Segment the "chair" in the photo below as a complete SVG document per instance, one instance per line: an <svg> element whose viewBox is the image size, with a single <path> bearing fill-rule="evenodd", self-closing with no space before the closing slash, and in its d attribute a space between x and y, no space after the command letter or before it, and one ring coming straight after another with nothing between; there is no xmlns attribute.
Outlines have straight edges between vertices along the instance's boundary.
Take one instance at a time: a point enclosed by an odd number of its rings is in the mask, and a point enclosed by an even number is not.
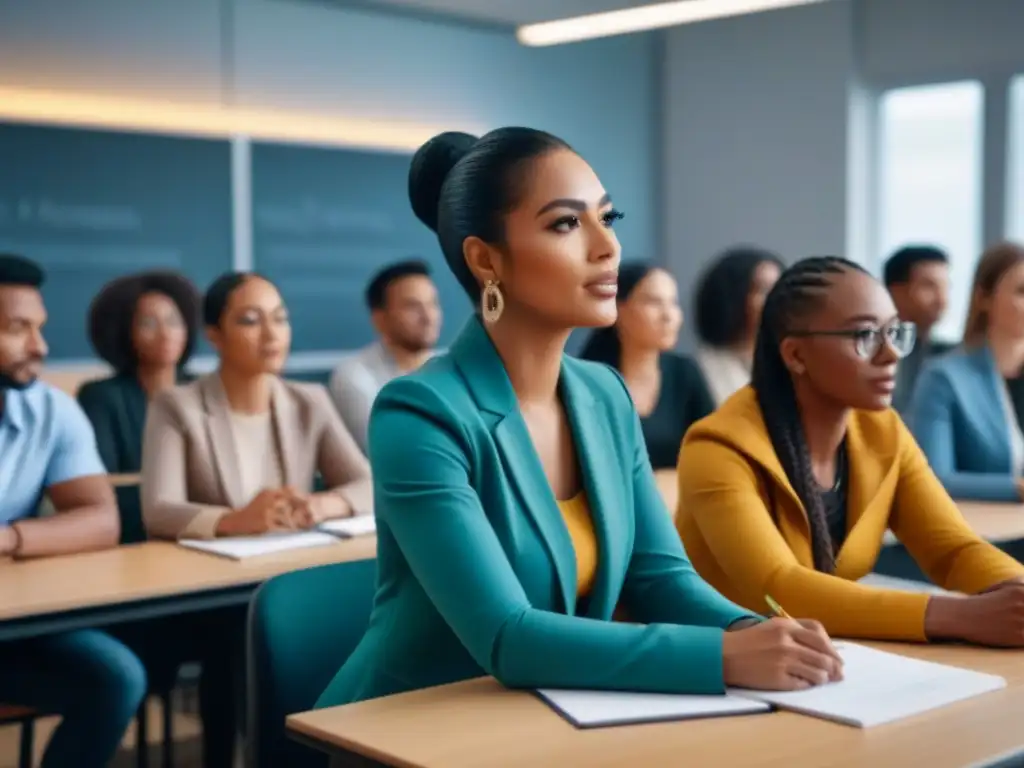
<svg viewBox="0 0 1024 768"><path fill-rule="evenodd" d="M32 768L33 764L34 740L34 731L35 719L40 716L38 712L30 708L14 705L0 704L0 725L6 725L19 724L21 729L19 744L18 768Z"/></svg>
<svg viewBox="0 0 1024 768"><path fill-rule="evenodd" d="M249 768L302 768L321 767L326 763L323 756L289 739L285 730L285 719L288 714L309 710L361 639L368 625L375 590L376 559L316 567L275 577L259 588L250 604L247 651L249 705L247 750Z"/></svg>

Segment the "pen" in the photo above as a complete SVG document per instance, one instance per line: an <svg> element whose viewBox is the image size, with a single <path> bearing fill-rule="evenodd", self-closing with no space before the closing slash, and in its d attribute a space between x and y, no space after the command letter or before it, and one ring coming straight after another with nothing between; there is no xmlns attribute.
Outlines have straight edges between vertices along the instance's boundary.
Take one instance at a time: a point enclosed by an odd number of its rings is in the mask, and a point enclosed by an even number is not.
<svg viewBox="0 0 1024 768"><path fill-rule="evenodd" d="M770 596L766 595L765 600L774 615L781 618L791 619L792 617Z"/></svg>

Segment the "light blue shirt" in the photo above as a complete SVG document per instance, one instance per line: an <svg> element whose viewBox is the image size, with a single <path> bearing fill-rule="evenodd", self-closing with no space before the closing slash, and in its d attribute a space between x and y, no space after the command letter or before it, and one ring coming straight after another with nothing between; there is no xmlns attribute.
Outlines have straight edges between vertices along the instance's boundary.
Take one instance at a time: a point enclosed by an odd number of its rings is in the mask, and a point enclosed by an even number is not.
<svg viewBox="0 0 1024 768"><path fill-rule="evenodd" d="M8 390L0 394L4 400L0 423L0 525L36 515L44 491L48 488L81 477L106 474L106 470L99 456L94 432L88 419L73 398L61 391L42 382L37 382L25 390Z"/></svg>

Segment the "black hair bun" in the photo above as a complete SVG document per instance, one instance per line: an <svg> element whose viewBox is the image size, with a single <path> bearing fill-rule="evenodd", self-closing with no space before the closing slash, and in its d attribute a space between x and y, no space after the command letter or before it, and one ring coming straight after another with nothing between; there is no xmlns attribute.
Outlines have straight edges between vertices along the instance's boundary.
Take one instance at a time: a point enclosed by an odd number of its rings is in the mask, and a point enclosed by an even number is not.
<svg viewBox="0 0 1024 768"><path fill-rule="evenodd" d="M427 227L436 232L438 224L438 212L441 190L446 177L455 165L477 142L477 137L461 132L444 132L433 137L418 149L411 162L408 185L410 202L414 213Z"/></svg>

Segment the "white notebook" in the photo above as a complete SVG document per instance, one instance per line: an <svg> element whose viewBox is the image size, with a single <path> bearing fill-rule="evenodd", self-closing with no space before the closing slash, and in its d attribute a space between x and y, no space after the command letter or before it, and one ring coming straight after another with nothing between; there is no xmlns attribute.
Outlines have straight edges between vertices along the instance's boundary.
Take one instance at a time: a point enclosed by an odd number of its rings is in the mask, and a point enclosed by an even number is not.
<svg viewBox="0 0 1024 768"><path fill-rule="evenodd" d="M644 723L771 712L771 707L766 703L729 695L709 696L579 690L539 689L538 695L577 728L592 728Z"/></svg>
<svg viewBox="0 0 1024 768"><path fill-rule="evenodd" d="M861 728L866 728L898 720L1006 687L1006 681L1001 677L885 652L852 643L841 642L835 644L844 660L844 680L801 691L778 692L739 690L729 691L734 695L752 698L780 708Z"/></svg>
<svg viewBox="0 0 1024 768"><path fill-rule="evenodd" d="M326 521L317 527L321 530L345 538L369 535L376 532L375 519L374 515L362 515L354 517L340 518Z"/></svg>
<svg viewBox="0 0 1024 768"><path fill-rule="evenodd" d="M253 536L228 537L212 540L183 539L178 542L180 546L235 560L239 560L291 550L319 546L338 544L338 537L329 533L317 531L279 534L268 534Z"/></svg>
<svg viewBox="0 0 1024 768"><path fill-rule="evenodd" d="M856 727L866 728L898 720L1006 687L1006 681L1001 677L898 655L842 641L836 645L844 659L844 680L800 691L779 692L730 689L725 696L698 696L601 691L541 689L537 692L549 705L577 727L584 728L768 712L773 707Z"/></svg>

